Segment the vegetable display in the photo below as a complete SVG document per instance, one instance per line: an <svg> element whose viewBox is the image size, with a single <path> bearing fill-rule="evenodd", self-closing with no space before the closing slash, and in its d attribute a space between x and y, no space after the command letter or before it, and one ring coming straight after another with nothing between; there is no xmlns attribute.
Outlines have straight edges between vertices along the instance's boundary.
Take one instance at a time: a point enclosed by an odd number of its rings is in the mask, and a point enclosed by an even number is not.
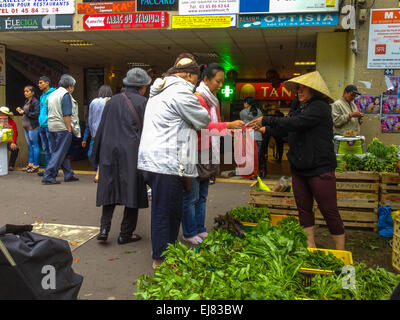
<svg viewBox="0 0 400 320"><path fill-rule="evenodd" d="M368 146L367 150L367 154L361 158L355 155L343 155L338 163L337 171L356 171L361 170L361 171L384 172L396 172L397 158L397 146L394 145L388 146L385 145L376 138L375 137L369 146Z"/></svg>
<svg viewBox="0 0 400 320"><path fill-rule="evenodd" d="M348 274L332 275L315 275L310 286L303 286L303 275L298 271L303 267L318 267L322 269L334 270L341 267L341 261L333 256L324 256L307 250L307 235L295 219L290 217L284 219L274 226L266 219L259 222L252 232L247 232L238 237L234 228L224 228L225 224L218 224L198 248L190 248L179 242L169 245L165 253L166 260L154 271L154 275L143 274L138 278L136 298L143 299L189 300L193 299L210 300L234 300L257 299L261 300L328 299L358 299L362 300L377 299L388 299L400 279L400 275L393 274L381 268L371 269L362 264L355 264L355 287L347 289L342 285Z"/></svg>
<svg viewBox="0 0 400 320"><path fill-rule="evenodd" d="M266 207L262 208L258 208L250 206L246 206L248 207L237 207L229 211L228 214L232 216L236 219L241 222L247 222L258 223L260 220L265 219L270 219L269 211Z"/></svg>

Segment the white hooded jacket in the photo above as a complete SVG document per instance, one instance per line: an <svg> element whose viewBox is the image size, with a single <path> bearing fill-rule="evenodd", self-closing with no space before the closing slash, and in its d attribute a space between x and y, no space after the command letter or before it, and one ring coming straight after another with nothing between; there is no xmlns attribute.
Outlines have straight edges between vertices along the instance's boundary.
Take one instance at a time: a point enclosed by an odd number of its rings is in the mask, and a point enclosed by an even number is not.
<svg viewBox="0 0 400 320"><path fill-rule="evenodd" d="M210 120L208 112L205 108L201 106L197 98L194 94L194 85L177 76L168 76L163 79L157 78L150 89L150 97L146 106L143 128L139 149L138 164L138 169L155 173L175 175L190 177L198 177L196 166L197 158L197 136L196 131L206 128Z"/></svg>

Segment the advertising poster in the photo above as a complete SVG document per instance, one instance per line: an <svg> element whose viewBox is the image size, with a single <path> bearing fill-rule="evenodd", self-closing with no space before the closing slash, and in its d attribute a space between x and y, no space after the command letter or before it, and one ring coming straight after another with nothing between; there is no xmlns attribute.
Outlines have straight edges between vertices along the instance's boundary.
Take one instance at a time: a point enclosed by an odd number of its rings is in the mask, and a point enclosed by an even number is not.
<svg viewBox="0 0 400 320"><path fill-rule="evenodd" d="M77 12L80 14L84 14L105 13L118 13L135 12L135 1L122 1L112 2L93 2L77 3Z"/></svg>
<svg viewBox="0 0 400 320"><path fill-rule="evenodd" d="M178 11L179 9L179 0L169 0L165 1L157 0L137 0L137 11Z"/></svg>
<svg viewBox="0 0 400 320"><path fill-rule="evenodd" d="M371 10L370 19L370 25L368 49L368 58L367 69L400 69L400 31L399 33L400 25L400 9L377 9Z"/></svg>
<svg viewBox="0 0 400 320"><path fill-rule="evenodd" d="M359 111L366 114L379 114L380 112L381 100L381 96L379 95L362 95L357 97L354 101Z"/></svg>
<svg viewBox="0 0 400 320"><path fill-rule="evenodd" d="M386 115L381 117L381 123L382 133L400 133L400 116L392 115Z"/></svg>
<svg viewBox="0 0 400 320"><path fill-rule="evenodd" d="M339 21L339 13L309 13L307 14L268 14L246 15L239 15L238 27L241 28L272 27L289 27L312 26L334 26L338 25Z"/></svg>
<svg viewBox="0 0 400 320"><path fill-rule="evenodd" d="M236 15L203 15L199 16L172 16L172 29L202 28L223 28L236 27Z"/></svg>
<svg viewBox="0 0 400 320"><path fill-rule="evenodd" d="M164 12L152 12L146 13L142 12L142 13L109 14L91 15L85 15L83 19L84 29L89 30L107 30L130 29L144 29L163 28L167 28L169 21L168 14Z"/></svg>
<svg viewBox="0 0 400 320"><path fill-rule="evenodd" d="M0 16L19 15L36 15L59 14L75 14L75 0L0 0Z"/></svg>
<svg viewBox="0 0 400 320"><path fill-rule="evenodd" d="M262 1L258 0L241 0L240 3L240 13L285 13L318 12L339 12L339 0L266 0Z"/></svg>
<svg viewBox="0 0 400 320"><path fill-rule="evenodd" d="M397 95L384 95L382 99L382 114L400 114L400 102Z"/></svg>
<svg viewBox="0 0 400 320"><path fill-rule="evenodd" d="M235 14L239 13L239 0L179 0L179 15L198 15L221 14Z"/></svg>

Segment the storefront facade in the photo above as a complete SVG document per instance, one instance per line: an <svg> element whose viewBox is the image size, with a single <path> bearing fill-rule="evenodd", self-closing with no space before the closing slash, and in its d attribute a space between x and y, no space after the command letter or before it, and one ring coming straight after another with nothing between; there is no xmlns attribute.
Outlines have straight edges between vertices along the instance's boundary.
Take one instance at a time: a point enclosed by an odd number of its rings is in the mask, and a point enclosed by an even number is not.
<svg viewBox="0 0 400 320"><path fill-rule="evenodd" d="M236 74L233 87L233 96L222 100L223 121L232 120L241 106L244 95L235 87L249 84L260 88L256 94L265 93L270 95L259 99L267 107L287 109L291 99L285 93L285 88L281 88L282 97L278 99L266 80L266 71L276 69L282 81L317 69L321 72L335 98L339 98L347 84L354 83L368 94L383 91L382 77L378 77L375 70L366 69L369 22L360 23L358 14L362 6L355 9L356 30L352 28L350 1L320 0L307 1L297 0L289 7L275 0L263 1L246 0L238 1L154 1L112 1L66 0L64 8L40 7L30 6L28 0L25 7L0 6L0 57L0 104L9 106L12 110L23 102L23 81L36 84L38 76L51 71L54 80L66 71L77 79L77 85L74 95L80 106L80 119L85 119L84 110L96 93L97 87L104 83L110 85L115 93L120 90L123 77L129 68L136 66L154 70L156 76L161 74L172 64L179 53L186 51L195 53L200 63L220 62L227 71L234 70ZM356 55L352 50L350 44L356 37L359 49ZM376 2L374 8L391 6L391 1ZM371 88L364 88L360 81L371 81ZM23 146L23 135L19 135ZM7 64L12 72L7 72ZM365 122L373 121L368 117ZM366 132L367 140L370 132ZM14 77L17 73L22 76Z"/></svg>

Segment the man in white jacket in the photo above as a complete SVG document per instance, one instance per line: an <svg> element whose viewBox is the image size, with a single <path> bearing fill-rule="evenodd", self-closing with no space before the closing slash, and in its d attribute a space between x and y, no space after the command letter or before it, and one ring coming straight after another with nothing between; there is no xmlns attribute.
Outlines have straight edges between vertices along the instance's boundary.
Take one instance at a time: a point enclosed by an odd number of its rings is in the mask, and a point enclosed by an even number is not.
<svg viewBox="0 0 400 320"><path fill-rule="evenodd" d="M192 54L183 53L178 57L173 67L169 69L163 77L156 79L150 90L150 97L147 104L144 119L143 130L139 150L138 169L142 170L146 179L152 190L151 227L153 268L162 263L164 258L162 255L169 243L173 243L177 240L182 216L182 196L184 185L184 177L198 177L195 160L197 149L197 136L196 131L206 128L210 120L207 110L201 106L194 94L194 90L197 83L200 69Z"/></svg>

